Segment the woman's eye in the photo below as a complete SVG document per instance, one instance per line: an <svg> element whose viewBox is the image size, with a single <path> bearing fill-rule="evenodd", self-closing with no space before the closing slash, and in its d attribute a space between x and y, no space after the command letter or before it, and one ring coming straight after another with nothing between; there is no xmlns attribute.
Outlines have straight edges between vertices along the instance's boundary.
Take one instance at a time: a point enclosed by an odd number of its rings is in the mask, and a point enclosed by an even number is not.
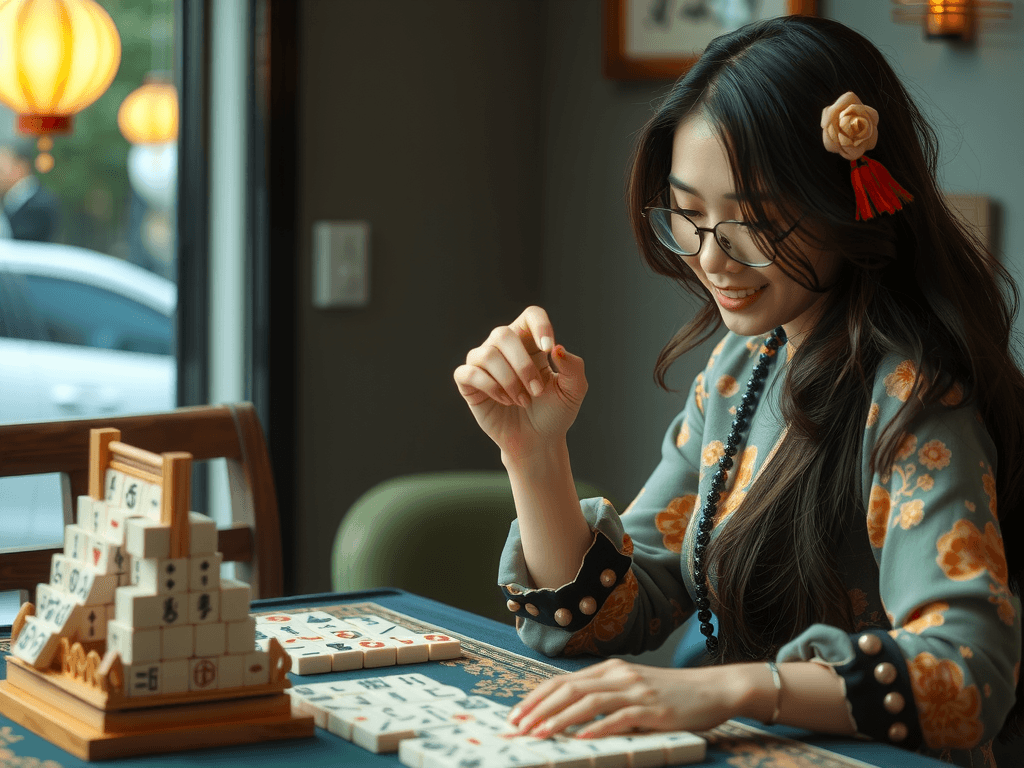
<svg viewBox="0 0 1024 768"><path fill-rule="evenodd" d="M702 212L683 208L679 208L678 211L690 218L697 218L703 216Z"/></svg>

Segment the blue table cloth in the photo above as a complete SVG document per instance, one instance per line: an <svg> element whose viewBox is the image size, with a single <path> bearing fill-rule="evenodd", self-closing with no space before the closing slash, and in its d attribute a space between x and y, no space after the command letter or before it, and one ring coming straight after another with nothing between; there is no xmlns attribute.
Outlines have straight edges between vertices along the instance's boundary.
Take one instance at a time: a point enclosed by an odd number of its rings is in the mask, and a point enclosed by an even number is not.
<svg viewBox="0 0 1024 768"><path fill-rule="evenodd" d="M513 704L542 679L596 662L597 658L549 659L523 645L512 627L400 590L386 589L363 592L324 594L253 601L252 614L322 610L341 616L373 613L401 621L417 631L444 630L462 640L463 659L305 676L291 676L294 684L417 672L505 704ZM756 722L733 721L724 728L711 734L706 763L751 768L851 768L864 765L927 768L946 764L887 745L819 735L780 726L767 728ZM211 763L224 766L272 765L317 768L321 765L379 768L401 766L396 754L375 755L318 727L314 737L128 758L112 763L151 766ZM0 768L54 768L90 765L0 715ZM10 627L0 627L0 680L5 676Z"/></svg>

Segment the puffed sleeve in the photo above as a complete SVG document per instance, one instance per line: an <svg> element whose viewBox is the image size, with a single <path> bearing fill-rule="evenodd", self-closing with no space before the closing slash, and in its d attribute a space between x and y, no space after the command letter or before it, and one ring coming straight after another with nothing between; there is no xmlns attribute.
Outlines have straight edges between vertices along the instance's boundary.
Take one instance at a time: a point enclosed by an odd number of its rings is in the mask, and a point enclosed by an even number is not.
<svg viewBox="0 0 1024 768"><path fill-rule="evenodd" d="M498 579L510 609L516 614L520 637L527 645L550 656L588 653L596 655L633 654L660 646L694 609L682 577L680 553L683 539L690 517L696 509L706 394L704 383L716 360L713 353L706 369L693 381L683 410L670 423L662 441L660 462L639 493L620 516L607 499L595 498L580 500L583 513L595 537L573 582L556 589L530 589L517 520L513 522L501 557Z"/></svg>
<svg viewBox="0 0 1024 768"><path fill-rule="evenodd" d="M871 451L885 426L909 395L918 373L912 361L902 360L884 368L876 383L865 432L863 488L868 535L879 571L879 593L892 629L849 635L835 628L816 624L779 651L779 660L818 658L832 665L844 678L852 715L860 732L914 749L921 745L932 750L968 750L989 741L998 733L1012 705L1021 656L1020 601L1010 592L1004 546L997 517L995 446L974 407L957 407L958 392L951 393L914 420L902 438L894 465L886 472L873 473L867 468Z"/></svg>

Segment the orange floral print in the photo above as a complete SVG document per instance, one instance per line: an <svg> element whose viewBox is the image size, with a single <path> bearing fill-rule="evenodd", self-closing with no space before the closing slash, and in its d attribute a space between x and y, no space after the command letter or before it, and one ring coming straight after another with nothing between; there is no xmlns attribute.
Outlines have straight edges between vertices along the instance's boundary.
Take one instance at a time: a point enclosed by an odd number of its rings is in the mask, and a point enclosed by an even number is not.
<svg viewBox="0 0 1024 768"><path fill-rule="evenodd" d="M703 448L701 460L702 466L709 467L717 463L724 454L724 444L719 440L715 440L710 442Z"/></svg>
<svg viewBox="0 0 1024 768"><path fill-rule="evenodd" d="M903 436L895 457L897 461L903 461L913 454L917 446L917 437L911 433Z"/></svg>
<svg viewBox="0 0 1024 768"><path fill-rule="evenodd" d="M868 508L867 525L870 543L875 549L883 546L888 528L891 509L891 501L888 491L879 485L873 485L871 489Z"/></svg>
<svg viewBox="0 0 1024 768"><path fill-rule="evenodd" d="M925 741L930 748L970 748L978 744L983 732L983 726L979 719L981 700L977 686L971 685L964 687L964 673L957 663L948 659L940 659L929 653L924 652L917 655L908 665Z"/></svg>
<svg viewBox="0 0 1024 768"><path fill-rule="evenodd" d="M908 399L917 378L917 371L913 361L905 360L898 365L894 371L883 379L883 383L889 396L894 397L904 402Z"/></svg>
<svg viewBox="0 0 1024 768"><path fill-rule="evenodd" d="M695 395L695 403L702 414L704 413L704 401L707 397L707 393L704 387L704 375L702 371L696 376Z"/></svg>
<svg viewBox="0 0 1024 768"><path fill-rule="evenodd" d="M910 528L919 524L923 518L923 513L924 503L919 498L900 505L900 513L896 519L896 523L906 531Z"/></svg>
<svg viewBox="0 0 1024 768"><path fill-rule="evenodd" d="M734 377L727 375L722 375L715 386L720 395L724 397L731 397L739 392L739 385Z"/></svg>
<svg viewBox="0 0 1024 768"><path fill-rule="evenodd" d="M983 533L970 520L958 520L949 532L940 537L937 543L938 555L936 561L949 579L956 581L964 581L972 579L987 571L998 584L1006 586L1008 576L1002 538L993 522L988 522Z"/></svg>
<svg viewBox="0 0 1024 768"><path fill-rule="evenodd" d="M997 517L996 482L991 467L988 467L982 479L984 491L989 498L989 510L993 517Z"/></svg>
<svg viewBox="0 0 1024 768"><path fill-rule="evenodd" d="M634 550L634 546L631 538L628 534L624 533L623 536L623 540L621 550L620 549L621 554L628 556L632 556Z"/></svg>
<svg viewBox="0 0 1024 768"><path fill-rule="evenodd" d="M650 619L649 626L649 635L657 635L659 632L661 623L661 619L657 617Z"/></svg>
<svg viewBox="0 0 1024 768"><path fill-rule="evenodd" d="M711 357L712 362L719 355L724 348L727 338L728 337L723 337L716 345L712 352Z"/></svg>
<svg viewBox="0 0 1024 768"><path fill-rule="evenodd" d="M590 623L571 637L565 648L566 655L577 655L583 653L589 653L593 655L600 655L597 645L597 641L607 642L622 633L633 610L640 589L634 573L630 570L608 598Z"/></svg>
<svg viewBox="0 0 1024 768"><path fill-rule="evenodd" d="M878 403L872 403L870 407L865 428L869 428L875 426L878 422L880 410Z"/></svg>
<svg viewBox="0 0 1024 768"><path fill-rule="evenodd" d="M658 513L655 519L657 530L663 534L663 544L667 550L680 553L687 528L696 506L697 498L696 494L687 494L687 495L673 499L664 510Z"/></svg>
<svg viewBox="0 0 1024 768"><path fill-rule="evenodd" d="M739 466L736 472L736 478L730 490L722 493L719 502L719 509L716 519L716 523L722 521L734 512L745 497L747 491L753 479L753 471L758 451L756 446L748 446L743 452L739 462Z"/></svg>
<svg viewBox="0 0 1024 768"><path fill-rule="evenodd" d="M632 511L635 506L639 501L644 494L646 489L645 487L642 487L636 497L635 497L621 514L624 515Z"/></svg>
<svg viewBox="0 0 1024 768"><path fill-rule="evenodd" d="M923 446L918 453L918 459L924 466L933 471L945 468L950 464L951 452L941 440L931 440Z"/></svg>
<svg viewBox="0 0 1024 768"><path fill-rule="evenodd" d="M941 600L926 605L912 612L907 621L903 625L902 629L915 634L919 634L926 629L944 624L944 612L949 609L949 604Z"/></svg>
<svg viewBox="0 0 1024 768"><path fill-rule="evenodd" d="M959 651L961 655L964 659L971 659L974 655L973 651L970 647L966 646L960 646Z"/></svg>
<svg viewBox="0 0 1024 768"><path fill-rule="evenodd" d="M925 474L920 476L918 480L918 486L922 490L927 492L933 489L934 485L934 480L929 474Z"/></svg>
<svg viewBox="0 0 1024 768"><path fill-rule="evenodd" d="M690 435L690 428L687 420L684 419L676 440L676 447L681 448L689 441Z"/></svg>
<svg viewBox="0 0 1024 768"><path fill-rule="evenodd" d="M994 593L987 600L997 606L997 613L1001 621L1008 626L1012 626L1017 613L1009 599L1009 591L1004 585L994 585L990 584L990 591Z"/></svg>
<svg viewBox="0 0 1024 768"><path fill-rule="evenodd" d="M963 387L958 383L954 383L953 387L944 395L940 399L940 403L949 407L954 407L960 404L963 399Z"/></svg>

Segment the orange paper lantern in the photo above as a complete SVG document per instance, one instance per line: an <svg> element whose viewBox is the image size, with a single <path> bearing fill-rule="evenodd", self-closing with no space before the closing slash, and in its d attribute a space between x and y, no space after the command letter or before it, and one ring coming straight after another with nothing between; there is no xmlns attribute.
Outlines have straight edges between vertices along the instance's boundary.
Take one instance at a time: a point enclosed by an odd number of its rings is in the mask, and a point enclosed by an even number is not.
<svg viewBox="0 0 1024 768"><path fill-rule="evenodd" d="M132 144L159 144L174 141L177 137L178 132L179 110L177 92L173 85L165 82L150 81L133 91L124 101L118 111L118 124L122 134Z"/></svg>
<svg viewBox="0 0 1024 768"><path fill-rule="evenodd" d="M71 131L73 115L94 102L112 82L120 63L121 43L116 27L108 13L93 0L8 0L0 5L0 99L18 114L18 128L25 133L42 134Z"/></svg>

